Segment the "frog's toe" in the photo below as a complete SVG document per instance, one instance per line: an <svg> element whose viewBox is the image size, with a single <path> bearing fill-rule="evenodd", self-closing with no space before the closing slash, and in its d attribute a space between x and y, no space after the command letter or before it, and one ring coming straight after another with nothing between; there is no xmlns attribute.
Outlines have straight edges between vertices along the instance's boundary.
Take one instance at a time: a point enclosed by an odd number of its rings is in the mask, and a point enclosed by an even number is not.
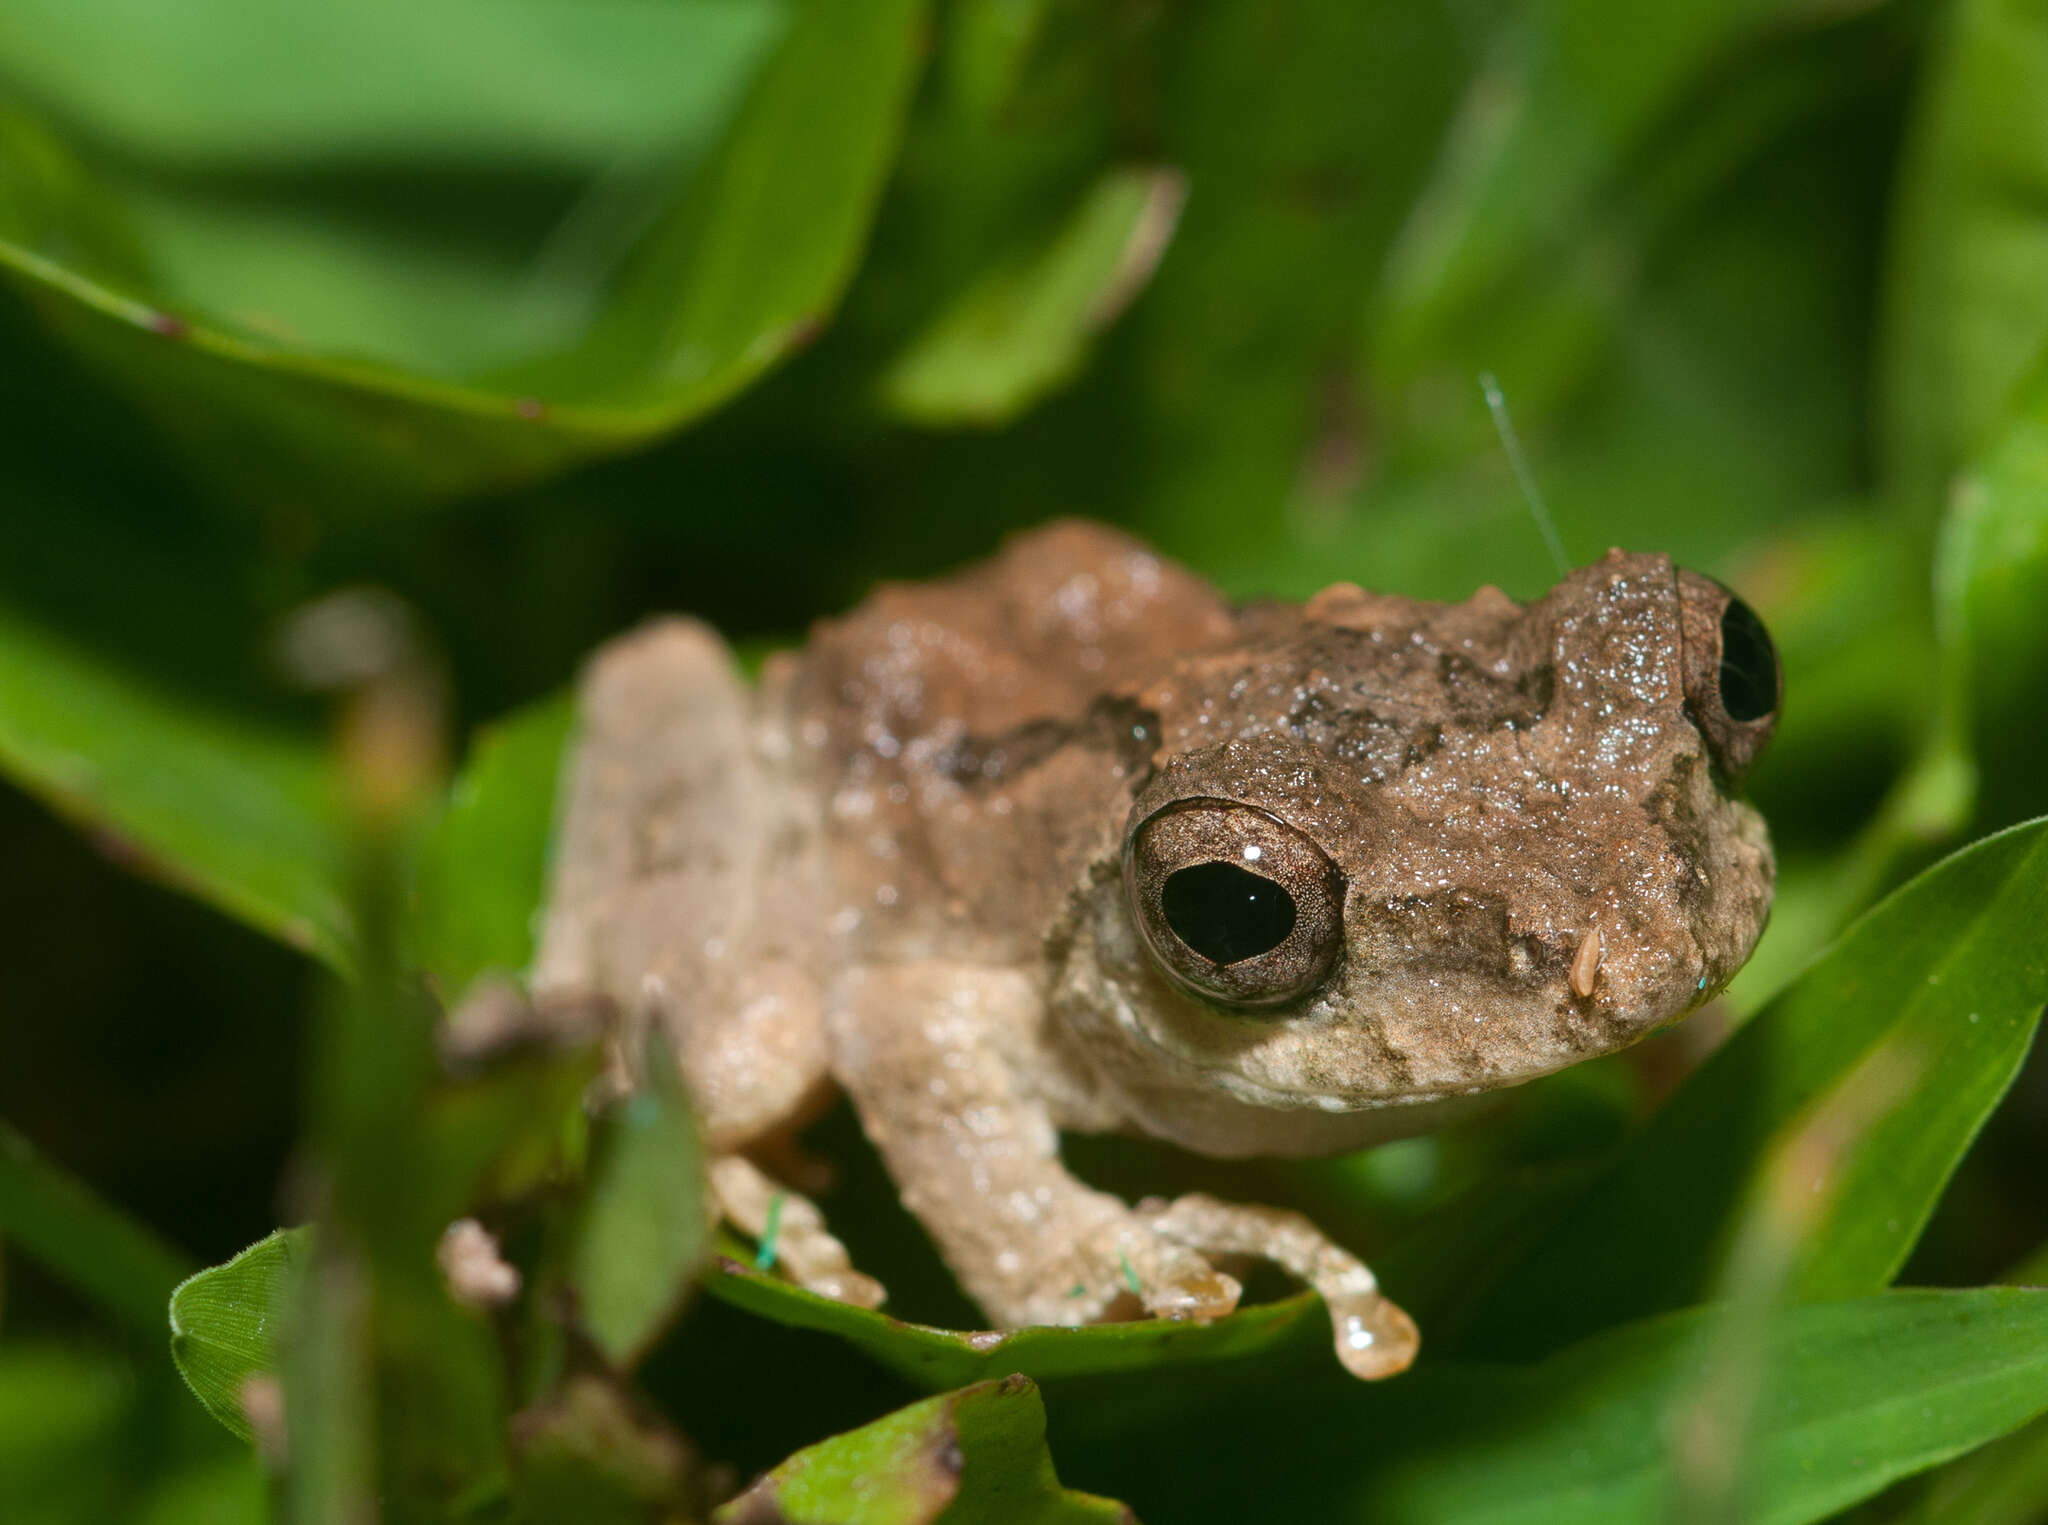
<svg viewBox="0 0 2048 1525"><path fill-rule="evenodd" d="M808 1276L802 1283L807 1290L843 1303L870 1309L878 1307L886 1300L886 1289L877 1279L850 1267Z"/></svg>
<svg viewBox="0 0 2048 1525"><path fill-rule="evenodd" d="M1156 1317L1173 1320L1205 1321L1226 1315L1235 1310L1241 1294L1241 1284L1231 1276L1198 1262L1193 1266L1177 1267L1164 1278L1146 1287L1143 1298L1147 1311Z"/></svg>
<svg viewBox="0 0 2048 1525"><path fill-rule="evenodd" d="M1413 1320L1401 1308L1375 1290L1360 1296L1328 1298L1338 1360L1352 1375L1368 1382L1399 1374L1412 1364L1419 1350L1419 1333Z"/></svg>

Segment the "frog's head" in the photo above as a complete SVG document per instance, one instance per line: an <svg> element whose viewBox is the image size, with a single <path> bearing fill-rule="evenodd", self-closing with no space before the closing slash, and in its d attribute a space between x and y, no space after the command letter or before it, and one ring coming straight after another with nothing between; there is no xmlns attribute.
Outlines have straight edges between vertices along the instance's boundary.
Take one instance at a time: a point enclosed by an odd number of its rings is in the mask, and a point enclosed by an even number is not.
<svg viewBox="0 0 2048 1525"><path fill-rule="evenodd" d="M1142 1122L1211 1153L1325 1150L1422 1126L1416 1106L1498 1089L1622 1046L1707 999L1747 959L1767 916L1774 870L1762 820L1732 792L1776 722L1781 677L1759 619L1722 586L1656 556L1611 553L1525 607L1488 588L1461 605L1424 604L1337 585L1304 604L1250 607L1230 647L1187 656L1144 693L1162 744L1129 813L1117 862L1097 865L1059 962L1055 996L1062 1015Z"/></svg>

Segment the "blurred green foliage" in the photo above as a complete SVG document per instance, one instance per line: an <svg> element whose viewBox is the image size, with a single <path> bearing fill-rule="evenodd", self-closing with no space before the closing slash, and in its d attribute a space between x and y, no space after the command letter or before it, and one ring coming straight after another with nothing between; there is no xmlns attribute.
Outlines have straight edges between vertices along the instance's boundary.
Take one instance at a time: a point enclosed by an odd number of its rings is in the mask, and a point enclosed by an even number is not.
<svg viewBox="0 0 2048 1525"><path fill-rule="evenodd" d="M0 1518L16 1521L474 1519L695 1519L754 1471L790 1519L1114 1519L1057 1478L1162 1518L2033 1521L2047 1504L2048 1294L1981 1285L2045 1280L2048 1069L2027 1059L2048 983L2048 800L2048 19L2017 0L1367 0L871 0L373 0L342 13L237 0L16 0L0 37L0 920ZM1370 1254L1429 1336L1419 1372L1371 1391L1335 1374L1313 1300L1282 1293L1204 1330L1132 1325L985 1340L843 1112L818 1137L849 1166L825 1208L894 1294L892 1318L825 1303L735 1261L705 1263L693 1137L672 1096L584 1116L595 1051L522 1036L514 974L528 958L574 665L594 643L654 609L690 608L757 650L889 578L931 575L1056 512L1123 522L1236 593L1300 596L1337 577L1429 597L1538 592L1555 576L1480 398L1479 373L1497 374L1571 556L1654 548L1727 580L1767 616L1786 664L1786 721L1752 782L1782 859L1773 927L1718 1011L1749 1024L1688 1077L1687 1033L1523 1089L1491 1121L1343 1161L1212 1165L1132 1142L1074 1143L1070 1155L1116 1190L1209 1189L1298 1206ZM496 1229L519 1292L458 1305L437 1260L448 1220L473 1212ZM392 606L384 662L336 668L319 623ZM293 1277L252 1241L317 1221Z"/></svg>

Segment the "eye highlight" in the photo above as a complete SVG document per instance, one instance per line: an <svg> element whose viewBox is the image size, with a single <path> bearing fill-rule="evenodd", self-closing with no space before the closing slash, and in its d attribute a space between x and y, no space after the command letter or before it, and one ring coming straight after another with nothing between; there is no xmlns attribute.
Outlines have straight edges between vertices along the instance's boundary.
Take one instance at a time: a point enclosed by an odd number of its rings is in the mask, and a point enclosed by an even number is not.
<svg viewBox="0 0 2048 1525"><path fill-rule="evenodd" d="M1263 810L1227 801L1193 798L1166 807L1139 823L1126 843L1125 878L1134 918L1155 961L1165 973L1203 999L1246 1007L1275 1005L1297 998L1324 980L1342 947L1342 878L1326 855L1306 836Z"/></svg>
<svg viewBox="0 0 2048 1525"><path fill-rule="evenodd" d="M1687 706L1723 773L1739 777L1761 752L1777 722L1782 692L1782 670L1770 635L1756 611L1713 579L1682 569L1678 573L1683 676Z"/></svg>

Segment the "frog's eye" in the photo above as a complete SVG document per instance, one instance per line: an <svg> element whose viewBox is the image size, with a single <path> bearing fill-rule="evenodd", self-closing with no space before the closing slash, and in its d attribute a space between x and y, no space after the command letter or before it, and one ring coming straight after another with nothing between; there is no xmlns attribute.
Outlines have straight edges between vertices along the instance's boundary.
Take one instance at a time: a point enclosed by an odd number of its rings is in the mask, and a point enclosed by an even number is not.
<svg viewBox="0 0 2048 1525"><path fill-rule="evenodd" d="M1136 921L1154 958L1168 975L1204 999L1242 1006L1272 1006L1301 996L1324 979L1342 946L1343 879L1326 855L1306 836L1258 808L1212 799L1178 801L1147 818L1130 834L1125 855L1126 884Z"/></svg>
<svg viewBox="0 0 2048 1525"><path fill-rule="evenodd" d="M1683 569L1678 574L1681 609L1682 663L1687 706L1724 773L1740 775L1760 752L1777 723L1782 693L1782 672L1769 632L1752 608L1714 580Z"/></svg>

